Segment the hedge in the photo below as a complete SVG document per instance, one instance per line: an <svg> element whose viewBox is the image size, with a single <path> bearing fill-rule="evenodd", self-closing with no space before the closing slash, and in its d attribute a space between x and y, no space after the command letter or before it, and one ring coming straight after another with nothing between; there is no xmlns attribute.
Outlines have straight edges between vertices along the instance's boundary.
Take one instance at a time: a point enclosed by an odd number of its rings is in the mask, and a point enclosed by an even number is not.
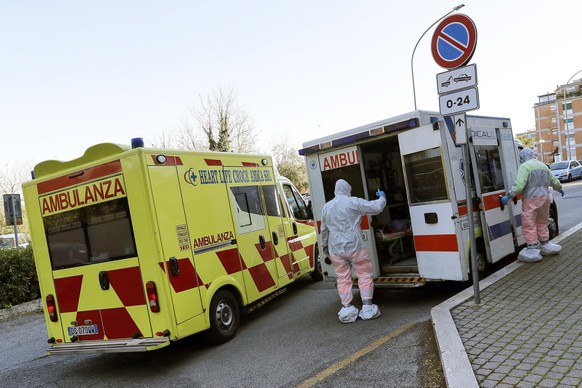
<svg viewBox="0 0 582 388"><path fill-rule="evenodd" d="M33 254L31 246L26 248L6 249L0 249L0 309L7 308L26 302L40 298L40 292Z"/></svg>

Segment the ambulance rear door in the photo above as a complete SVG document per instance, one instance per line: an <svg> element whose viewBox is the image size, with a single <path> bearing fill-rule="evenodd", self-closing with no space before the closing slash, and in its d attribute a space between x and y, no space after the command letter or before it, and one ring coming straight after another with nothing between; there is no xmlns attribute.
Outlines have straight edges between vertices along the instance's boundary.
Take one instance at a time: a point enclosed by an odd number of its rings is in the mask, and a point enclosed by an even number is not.
<svg viewBox="0 0 582 388"><path fill-rule="evenodd" d="M483 230L483 236L486 243L486 247L493 263L498 261L515 251L514 239L512 231L511 212L507 209L502 210L499 198L506 193L503 169L502 150L499 145L498 134L494 127L480 125L476 122L471 127L473 145L470 149L474 179L477 193L481 202L481 222Z"/></svg>
<svg viewBox="0 0 582 388"><path fill-rule="evenodd" d="M467 280L467 267L460 254L462 247L457 238L454 211L451 201L452 191L448 186L443 157L441 131L431 125L428 125L408 130L398 134L399 144L404 167L411 220L419 274L426 279L457 280Z"/></svg>
<svg viewBox="0 0 582 388"><path fill-rule="evenodd" d="M59 319L63 332L63 341L81 343L86 340L114 340L151 337L152 333L142 275L140 259L137 252L132 225L133 221L128 204L126 185L120 160L93 167L65 176L38 183L39 204L46 235L46 254L50 259Z"/></svg>
<svg viewBox="0 0 582 388"><path fill-rule="evenodd" d="M179 181L182 177L176 164L178 158L170 157L165 165L158 165L148 166L148 170L154 202L156 217L158 224L158 231L162 246L163 262L159 263L168 281L166 286L172 298L174 317L177 324L182 323L194 317L203 313L201 297L199 288L203 284L196 270L193 257L193 248L188 227L188 222L201 222L196 219L190 220L186 219L184 208L184 200Z"/></svg>

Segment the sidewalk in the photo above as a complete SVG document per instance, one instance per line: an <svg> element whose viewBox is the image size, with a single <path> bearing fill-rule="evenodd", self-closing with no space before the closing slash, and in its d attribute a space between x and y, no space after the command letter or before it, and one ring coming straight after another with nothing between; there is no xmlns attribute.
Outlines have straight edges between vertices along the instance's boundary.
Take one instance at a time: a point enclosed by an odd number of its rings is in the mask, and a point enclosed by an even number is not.
<svg viewBox="0 0 582 388"><path fill-rule="evenodd" d="M480 305L475 305L473 297L473 286L432 309L431 315L446 381L448 387L582 387L582 223L553 240L563 246L560 254L546 257L540 262L527 264L516 261L480 282Z"/></svg>

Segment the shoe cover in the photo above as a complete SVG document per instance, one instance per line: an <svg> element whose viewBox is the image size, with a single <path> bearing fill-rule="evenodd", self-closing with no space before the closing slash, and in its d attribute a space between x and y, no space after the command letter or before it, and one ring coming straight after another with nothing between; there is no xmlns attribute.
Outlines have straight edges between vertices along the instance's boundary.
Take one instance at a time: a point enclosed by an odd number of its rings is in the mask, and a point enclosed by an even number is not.
<svg viewBox="0 0 582 388"><path fill-rule="evenodd" d="M351 323L355 322L358 316L358 310L354 305L347 307L342 307L342 308L338 313L339 320L343 323Z"/></svg>
<svg viewBox="0 0 582 388"><path fill-rule="evenodd" d="M532 262L536 262L541 260L542 259L541 250L539 249L533 248L529 248L525 247L527 248L522 249L519 254L517 258L518 261L531 263Z"/></svg>
<svg viewBox="0 0 582 388"><path fill-rule="evenodd" d="M562 247L559 245L548 241L547 243L541 244L540 249L542 255L549 255L556 254L560 252Z"/></svg>
<svg viewBox="0 0 582 388"><path fill-rule="evenodd" d="M381 314L377 305L376 304L373 304L369 305L363 305L361 310L358 316L364 320L370 320L376 318L381 315Z"/></svg>

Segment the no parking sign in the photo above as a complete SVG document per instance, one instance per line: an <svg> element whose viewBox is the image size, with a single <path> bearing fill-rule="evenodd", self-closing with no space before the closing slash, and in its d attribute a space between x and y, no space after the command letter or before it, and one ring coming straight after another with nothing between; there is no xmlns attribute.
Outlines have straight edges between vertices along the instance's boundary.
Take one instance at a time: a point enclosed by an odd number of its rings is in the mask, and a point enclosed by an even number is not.
<svg viewBox="0 0 582 388"><path fill-rule="evenodd" d="M431 49L433 57L438 65L444 68L451 69L464 65L469 62L474 52L476 46L477 36L476 26L470 18L463 14L454 14L444 19L436 28L432 40Z"/></svg>

